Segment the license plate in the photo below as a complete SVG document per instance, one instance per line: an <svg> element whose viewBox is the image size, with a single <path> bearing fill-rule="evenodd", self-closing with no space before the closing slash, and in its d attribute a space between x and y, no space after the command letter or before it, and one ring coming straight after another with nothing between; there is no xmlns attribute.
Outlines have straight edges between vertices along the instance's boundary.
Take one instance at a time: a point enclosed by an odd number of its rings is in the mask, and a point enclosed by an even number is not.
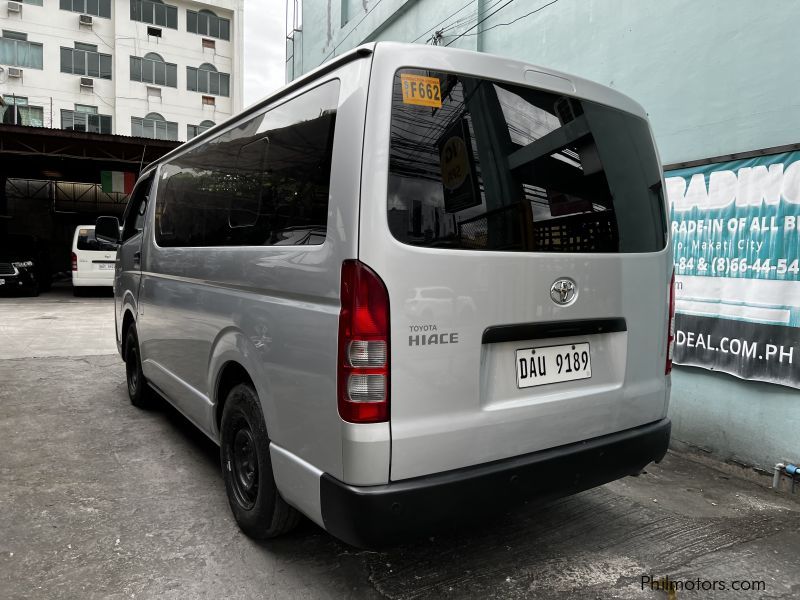
<svg viewBox="0 0 800 600"><path fill-rule="evenodd" d="M98 265L100 270L113 270L115 266L113 263L99 263Z"/></svg>
<svg viewBox="0 0 800 600"><path fill-rule="evenodd" d="M572 344L522 349L516 350L516 371L518 388L523 388L568 381L591 378L591 359L589 343Z"/></svg>

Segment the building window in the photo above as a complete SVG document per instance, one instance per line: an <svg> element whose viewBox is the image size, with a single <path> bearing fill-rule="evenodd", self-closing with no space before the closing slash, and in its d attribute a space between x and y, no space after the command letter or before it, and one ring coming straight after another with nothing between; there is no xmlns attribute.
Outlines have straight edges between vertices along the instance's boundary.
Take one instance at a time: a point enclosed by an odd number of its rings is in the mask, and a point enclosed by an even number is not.
<svg viewBox="0 0 800 600"><path fill-rule="evenodd" d="M160 0L130 0L130 16L131 20L142 22L169 28L177 29L177 7L165 4Z"/></svg>
<svg viewBox="0 0 800 600"><path fill-rule="evenodd" d="M91 106L76 104L74 110L61 110L61 129L68 130L95 133L108 134L112 134L112 116L99 114L96 106Z"/></svg>
<svg viewBox="0 0 800 600"><path fill-rule="evenodd" d="M11 39L16 40L23 41L27 41L27 34L25 33L7 30L2 30L2 34L3 38Z"/></svg>
<svg viewBox="0 0 800 600"><path fill-rule="evenodd" d="M98 53L96 45L87 44L76 42L74 48L61 47L61 72L110 80L112 77L111 54Z"/></svg>
<svg viewBox="0 0 800 600"><path fill-rule="evenodd" d="M27 41L27 34L6 30L2 30L2 37L0 37L0 64L24 68L43 69L43 44Z"/></svg>
<svg viewBox="0 0 800 600"><path fill-rule="evenodd" d="M155 139L173 140L178 141L178 122L166 121L164 117L157 113L150 113L143 118L131 117L131 135L135 137L141 137Z"/></svg>
<svg viewBox="0 0 800 600"><path fill-rule="evenodd" d="M230 94L230 75L225 73L218 72L214 66L205 62L199 68L187 67L187 90L228 97Z"/></svg>
<svg viewBox="0 0 800 600"><path fill-rule="evenodd" d="M0 106L0 122L7 124L12 124L28 126L43 127L43 107L29 105L28 98L14 95L3 95L3 101L6 106Z"/></svg>
<svg viewBox="0 0 800 600"><path fill-rule="evenodd" d="M60 0L60 9L83 14L87 14L100 17L107 18L111 18L111 0Z"/></svg>
<svg viewBox="0 0 800 600"><path fill-rule="evenodd" d="M212 121L208 120L204 120L198 125L187 125L187 140L190 140L211 128L216 124Z"/></svg>
<svg viewBox="0 0 800 600"><path fill-rule="evenodd" d="M224 40L230 40L230 20L216 16L214 13L208 10L201 10L198 12L187 10L187 31Z"/></svg>
<svg viewBox="0 0 800 600"><path fill-rule="evenodd" d="M155 53L148 53L142 58L130 56L130 80L177 88L177 65L173 63L166 63L162 57Z"/></svg>

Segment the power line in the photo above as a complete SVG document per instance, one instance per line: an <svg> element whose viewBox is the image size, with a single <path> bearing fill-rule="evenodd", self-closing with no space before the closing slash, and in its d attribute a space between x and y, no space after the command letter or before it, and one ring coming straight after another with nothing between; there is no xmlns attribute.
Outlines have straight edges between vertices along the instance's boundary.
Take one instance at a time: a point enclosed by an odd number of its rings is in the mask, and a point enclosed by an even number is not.
<svg viewBox="0 0 800 600"><path fill-rule="evenodd" d="M483 18L478 21L459 35L445 45L446 46L450 45L462 37L468 32L477 27L498 12L513 2L515 0L509 0L494 11L487 15Z"/></svg>
<svg viewBox="0 0 800 600"><path fill-rule="evenodd" d="M451 18L476 1L472 0L416 38L412 43L419 41L423 37L434 30L436 34L442 33L455 27L468 25L475 21L480 17L477 14L465 16L454 21L439 29L438 28ZM489 10L503 1L501 0L495 0L495 2L486 7L484 10ZM432 36L428 41L433 38Z"/></svg>
<svg viewBox="0 0 800 600"><path fill-rule="evenodd" d="M468 34L468 32L474 29L512 3L515 0L508 0L504 4L470 27L445 45L449 46L462 37ZM556 3L560 0L550 0L552 1L529 13L518 18L511 22L514 22L540 11L547 7ZM507 23L506 25L511 23Z"/></svg>
<svg viewBox="0 0 800 600"><path fill-rule="evenodd" d="M453 13L429 29L420 35L411 42L415 43L423 37L432 31L433 31L445 22L475 2L477 0L471 0L464 5Z"/></svg>
<svg viewBox="0 0 800 600"><path fill-rule="evenodd" d="M481 31L480 33L485 33L485 32L500 26L507 26L517 22L536 13L553 4L554 4L560 0L552 0L550 3L546 4L541 7L521 16L514 19L509 22L495 24ZM474 33L470 34L463 34L461 35L471 36L478 35L478 33Z"/></svg>
<svg viewBox="0 0 800 600"><path fill-rule="evenodd" d="M443 28L441 31L446 31L454 28L460 25L465 25L471 24L476 21L480 18L480 14L476 11L476 13L463 18L457 20ZM494 2L490 2L487 6L484 7L482 12L485 12L491 10L502 2L502 0L495 0Z"/></svg>
<svg viewBox="0 0 800 600"><path fill-rule="evenodd" d="M334 47L328 55L324 58L323 62L327 61L344 42L360 25L369 15L383 0L378 0L364 15L342 39Z"/></svg>

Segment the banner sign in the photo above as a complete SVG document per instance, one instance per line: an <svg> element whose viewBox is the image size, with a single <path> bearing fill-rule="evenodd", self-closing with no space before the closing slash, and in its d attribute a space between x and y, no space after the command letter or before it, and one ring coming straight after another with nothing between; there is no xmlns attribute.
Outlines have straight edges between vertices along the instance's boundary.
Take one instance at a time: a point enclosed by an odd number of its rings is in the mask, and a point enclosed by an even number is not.
<svg viewBox="0 0 800 600"><path fill-rule="evenodd" d="M665 171L665 180L670 207L676 276L676 333L673 362L723 371L742 378L764 381L800 388L800 192L800 152L788 152L743 160Z"/></svg>

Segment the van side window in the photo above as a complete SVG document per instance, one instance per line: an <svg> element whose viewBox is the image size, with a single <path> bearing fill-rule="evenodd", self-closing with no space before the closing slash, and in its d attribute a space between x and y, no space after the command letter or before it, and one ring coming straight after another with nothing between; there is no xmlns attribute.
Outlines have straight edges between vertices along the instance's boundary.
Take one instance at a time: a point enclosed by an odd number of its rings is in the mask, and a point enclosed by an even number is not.
<svg viewBox="0 0 800 600"><path fill-rule="evenodd" d="M177 157L163 166L156 206L156 242L163 247L192 246L223 246L318 245L324 242L326 235L334 130L340 83L334 79L248 120Z"/></svg>
<svg viewBox="0 0 800 600"><path fill-rule="evenodd" d="M153 180L152 176L141 182L135 189L126 211L123 229L122 242L143 231L144 220Z"/></svg>

